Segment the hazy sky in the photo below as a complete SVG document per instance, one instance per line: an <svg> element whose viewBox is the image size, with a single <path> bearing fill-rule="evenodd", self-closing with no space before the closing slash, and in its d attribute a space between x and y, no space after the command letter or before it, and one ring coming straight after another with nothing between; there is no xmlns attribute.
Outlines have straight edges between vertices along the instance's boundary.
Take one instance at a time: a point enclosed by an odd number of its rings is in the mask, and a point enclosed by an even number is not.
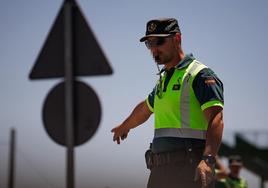
<svg viewBox="0 0 268 188"><path fill-rule="evenodd" d="M145 168L144 153L153 137L153 117L140 127L130 133L128 139L119 146L112 142L112 136L110 130L124 120L138 102L144 100L155 84L157 69L149 52L139 40L145 33L145 24L149 19L163 17L173 17L178 18L182 33L182 43L185 53L192 53L202 62L214 70L224 83L225 93L224 119L225 123L225 136L228 132L256 130L268 133L267 122L267 101L268 91L267 80L268 28L268 1L264 0L165 0L138 0L134 1L118 0L79 0L78 2L87 20L95 34L114 71L112 76L84 77L79 78L95 89L100 99L103 112L101 123L97 132L91 140L85 144L76 148L76 187L105 188L137 188L146 187L147 180L149 173ZM9 131L11 127L16 128L18 139L16 188L31 187L49 188L64 187L65 183L65 148L53 142L46 133L42 121L41 112L46 94L62 79L56 79L37 81L29 81L28 75L47 36L59 10L63 0L0 0L0 130L0 187L6 187ZM250 187L257 187L259 181L244 170L244 175L248 176ZM266 147L268 142L266 138Z"/></svg>

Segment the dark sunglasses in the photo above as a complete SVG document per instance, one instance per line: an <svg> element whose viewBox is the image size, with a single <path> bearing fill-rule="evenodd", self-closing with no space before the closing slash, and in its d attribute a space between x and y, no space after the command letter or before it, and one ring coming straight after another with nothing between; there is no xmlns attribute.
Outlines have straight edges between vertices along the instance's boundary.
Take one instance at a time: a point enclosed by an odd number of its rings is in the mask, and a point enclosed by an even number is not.
<svg viewBox="0 0 268 188"><path fill-rule="evenodd" d="M145 43L146 47L149 49L153 47L161 46L162 45L166 42L166 38L172 37L174 35L169 35L171 36L163 37L158 37L153 40L146 40Z"/></svg>

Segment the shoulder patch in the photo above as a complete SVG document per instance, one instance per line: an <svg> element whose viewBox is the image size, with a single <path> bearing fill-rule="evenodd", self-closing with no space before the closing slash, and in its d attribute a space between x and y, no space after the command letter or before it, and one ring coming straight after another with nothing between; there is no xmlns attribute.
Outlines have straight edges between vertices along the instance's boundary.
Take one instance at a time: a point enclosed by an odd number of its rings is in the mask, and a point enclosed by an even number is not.
<svg viewBox="0 0 268 188"><path fill-rule="evenodd" d="M209 85L214 84L216 83L215 79L212 77L208 77L207 79L206 77L205 84Z"/></svg>

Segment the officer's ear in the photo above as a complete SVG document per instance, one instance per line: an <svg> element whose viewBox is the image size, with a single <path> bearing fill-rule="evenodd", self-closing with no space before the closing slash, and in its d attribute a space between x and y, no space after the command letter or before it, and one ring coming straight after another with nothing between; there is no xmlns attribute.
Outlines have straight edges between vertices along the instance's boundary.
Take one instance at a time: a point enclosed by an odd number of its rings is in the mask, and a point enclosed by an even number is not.
<svg viewBox="0 0 268 188"><path fill-rule="evenodd" d="M175 40L178 45L181 46L181 37L180 33L176 33L175 36Z"/></svg>
<svg viewBox="0 0 268 188"><path fill-rule="evenodd" d="M175 36L176 41L180 44L181 44L181 37L180 33L176 33Z"/></svg>

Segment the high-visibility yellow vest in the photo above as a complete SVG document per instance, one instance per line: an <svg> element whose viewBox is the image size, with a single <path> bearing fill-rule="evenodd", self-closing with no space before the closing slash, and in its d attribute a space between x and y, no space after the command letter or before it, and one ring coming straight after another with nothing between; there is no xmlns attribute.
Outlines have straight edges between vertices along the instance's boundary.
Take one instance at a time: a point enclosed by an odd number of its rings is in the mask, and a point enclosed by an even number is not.
<svg viewBox="0 0 268 188"><path fill-rule="evenodd" d="M243 178L238 179L240 180L235 180L228 177L224 179L219 180L225 185L226 188L247 188L247 181Z"/></svg>
<svg viewBox="0 0 268 188"><path fill-rule="evenodd" d="M207 121L202 110L214 105L223 106L223 104L219 101L210 101L201 106L194 93L192 86L193 81L195 77L202 69L206 68L206 66L194 59L186 68L175 68L174 72L168 84L165 92L161 92L161 97L155 94L154 101L154 108L152 109L149 104L148 105L151 111L154 112L155 122L155 138L162 137L173 137L190 138L205 139L208 125ZM158 83L156 87L155 92L159 92L157 88L163 88L166 75L164 71L162 74L163 79L163 83ZM147 103L149 103L148 98ZM158 84L162 84L161 86Z"/></svg>

